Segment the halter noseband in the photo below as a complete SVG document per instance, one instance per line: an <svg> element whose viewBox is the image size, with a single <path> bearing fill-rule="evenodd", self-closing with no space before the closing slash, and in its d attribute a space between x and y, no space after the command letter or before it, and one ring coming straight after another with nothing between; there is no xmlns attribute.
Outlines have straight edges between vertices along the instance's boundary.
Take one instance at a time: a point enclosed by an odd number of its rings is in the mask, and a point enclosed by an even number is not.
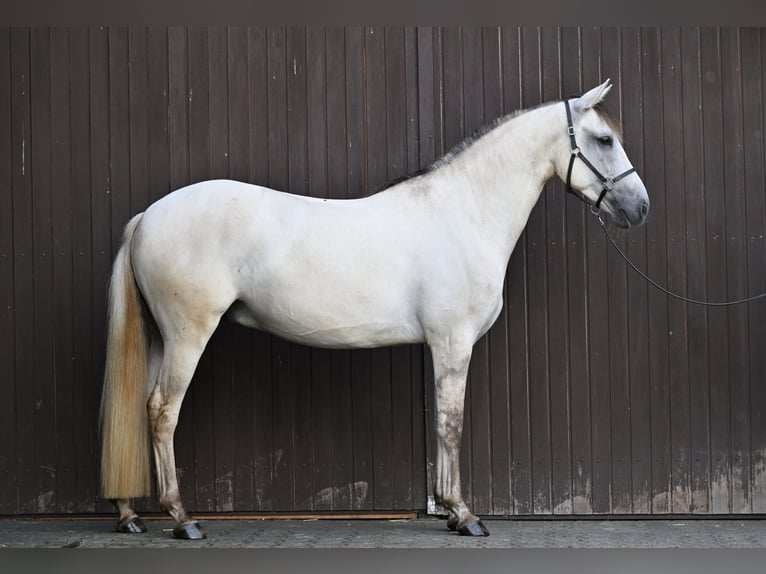
<svg viewBox="0 0 766 574"><path fill-rule="evenodd" d="M568 133L570 140L570 150L571 152L566 181L567 192L575 194L584 201L586 201L583 196L574 192L571 185L571 178L574 162L576 158L580 158L585 164L596 176L602 184L602 190L596 202L593 206L597 212L600 208L600 205L607 192L611 190L617 182L636 171L634 166L615 177L606 177L583 155L576 142L575 134L570 106L568 100L565 99L564 102L566 110L568 127Z"/></svg>

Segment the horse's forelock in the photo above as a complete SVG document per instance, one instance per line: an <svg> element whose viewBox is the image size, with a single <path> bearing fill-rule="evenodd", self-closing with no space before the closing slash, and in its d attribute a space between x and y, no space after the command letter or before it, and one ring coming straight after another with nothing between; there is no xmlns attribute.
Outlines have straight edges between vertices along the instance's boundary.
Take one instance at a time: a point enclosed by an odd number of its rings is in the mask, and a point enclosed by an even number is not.
<svg viewBox="0 0 766 574"><path fill-rule="evenodd" d="M619 121L609 110L603 100L593 106L594 111L603 119L622 143L623 134L621 125Z"/></svg>

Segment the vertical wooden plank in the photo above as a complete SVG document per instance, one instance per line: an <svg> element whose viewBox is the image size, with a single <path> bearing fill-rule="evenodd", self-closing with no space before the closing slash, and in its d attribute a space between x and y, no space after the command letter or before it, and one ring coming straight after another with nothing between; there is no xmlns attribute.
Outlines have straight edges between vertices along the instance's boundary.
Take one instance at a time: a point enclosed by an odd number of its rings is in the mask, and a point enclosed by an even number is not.
<svg viewBox="0 0 766 574"><path fill-rule="evenodd" d="M345 49L342 29L327 30L311 28L308 32L308 148L309 196L328 197L332 187L338 194L341 187L345 190ZM327 492L329 496L314 498L314 510L332 510L337 507L349 508L351 499L352 467L348 460L338 460L336 452L344 452L348 457L351 452L350 434L338 426L338 420L349 420L350 413L337 412L336 398L333 394L334 381L333 368L337 356L335 352L313 349L311 353L312 369L312 404L315 412L322 414L313 418L314 439L313 444L314 461L312 478L315 492Z"/></svg>
<svg viewBox="0 0 766 574"><path fill-rule="evenodd" d="M251 353L253 335L251 329L237 327L233 332L233 340L231 345L232 377L232 396L233 414L232 427L234 447L233 478L233 507L235 511L253 510L255 496L253 479L254 475L254 461L255 429L253 422L253 388L255 384ZM229 177L239 181L249 181L249 146L248 55L248 39L246 29L238 27L228 28L227 41L228 122L229 160Z"/></svg>
<svg viewBox="0 0 766 574"><path fill-rule="evenodd" d="M550 405L549 343L547 297L548 284L546 269L546 218L547 200L543 195L529 217L526 232L528 308L529 366L530 387L529 391L532 453L532 514L548 514L552 511ZM541 29L525 28L522 32L522 77L524 81L522 89L523 107L529 108L542 102L542 76Z"/></svg>
<svg viewBox="0 0 766 574"><path fill-rule="evenodd" d="M194 461L193 474L194 486L193 507L198 511L213 511L215 507L214 419L213 411L214 399L212 346L209 346L201 358L189 391L188 403L193 409L182 409L177 435L179 440L183 436L190 437L193 443ZM193 28L188 31L188 73L189 89L188 122L190 183L201 181L210 178L210 137L209 132L210 118L208 34L207 29ZM181 435L181 429L183 424L190 434ZM179 481L183 493L185 482L181 476Z"/></svg>
<svg viewBox="0 0 766 574"><path fill-rule="evenodd" d="M188 120L190 96L188 66L189 57L188 48L188 29L171 26L168 31L168 114L169 168L169 188L174 190L189 184L189 139ZM242 71L241 73L246 79L246 71ZM244 125L239 127L244 130Z"/></svg>
<svg viewBox="0 0 766 574"><path fill-rule="evenodd" d="M214 414L214 441L215 511L231 511L234 507L234 473L233 378L234 345L238 328L229 323L220 326L208 344L213 356ZM228 107L229 99L228 70L228 31L222 27L209 27L208 32L208 85L210 116L210 174L213 179L229 177L229 125L231 120Z"/></svg>
<svg viewBox="0 0 766 574"><path fill-rule="evenodd" d="M56 507L56 468L55 437L51 440L50 436L54 430L55 395L53 370L54 345L52 325L54 312L50 295L53 289L52 246L50 86L51 65L50 28L35 28L30 31L30 111L31 120L28 151L31 170L34 262L33 267L33 282L26 287L32 289L33 301L35 365L35 420L35 481L37 489L36 512L51 512Z"/></svg>
<svg viewBox="0 0 766 574"><path fill-rule="evenodd" d="M148 64L149 76L148 80L149 114L149 137L150 181L151 187L149 200L154 201L165 195L170 191L169 184L170 174L169 163L168 114L168 28L150 27L148 33Z"/></svg>
<svg viewBox="0 0 766 574"><path fill-rule="evenodd" d="M71 138L71 184L74 195L72 211L73 277L81 278L73 292L72 330L76 335L73 346L73 371L74 380L73 415L77 423L74 434L78 511L94 511L98 488L98 459L94 456L96 435L93 431L96 423L94 414L98 409L102 374L93 368L92 351L94 342L92 318L93 308L93 284L87 279L92 272L91 256L92 250L91 238L90 165L91 153L89 124L90 120L90 79L89 30L81 28L69 30L69 40L71 68L69 82Z"/></svg>
<svg viewBox="0 0 766 574"><path fill-rule="evenodd" d="M437 155L436 149L438 142L435 136L436 124L439 123L436 115L439 109L438 103L439 101L438 78L440 71L435 63L440 53L433 47L439 34L439 29L429 28L417 28L417 75L418 120L419 157L418 168L424 168L433 163Z"/></svg>
<svg viewBox="0 0 766 574"><path fill-rule="evenodd" d="M323 435L336 437L330 446L327 441L317 445L316 458L333 462L317 469L316 482L324 488L331 485L336 486L330 504L334 508L356 508L367 496L367 483L357 483L356 473L353 400L351 374L351 353L347 351L333 351L329 359L329 380L323 386L324 391L315 404L333 414ZM347 69L347 36L344 29L328 28L325 32L325 62L327 145L327 186L324 194L329 197L347 197L349 193L347 161L347 122L347 106L348 74L357 74L356 68Z"/></svg>
<svg viewBox="0 0 766 574"><path fill-rule="evenodd" d="M292 474L294 446L294 386L291 382L293 365L291 345L280 339L275 338L272 345L272 368L274 384L273 403L273 422L274 426L273 447L275 455L273 475L274 485L273 491L278 508L293 510L295 504L294 495L294 483ZM268 66L269 138L269 186L287 191L289 182L288 145L288 136L286 31L281 28L270 28L267 33Z"/></svg>
<svg viewBox="0 0 766 574"><path fill-rule="evenodd" d="M545 215L546 222L545 247L547 283L546 303L548 308L549 380L549 410L551 450L551 500L550 513L571 514L571 492L572 478L571 455L571 398L569 392L569 351L568 326L570 322L567 282L568 270L567 258L566 193L562 185L556 181L550 181L543 191L547 207ZM542 101L556 101L562 97L560 72L561 62L560 30L556 28L541 29L541 49Z"/></svg>
<svg viewBox="0 0 766 574"><path fill-rule="evenodd" d="M629 395L629 420L630 452L628 460L629 475L630 512L647 513L651 511L651 423L652 419L650 395L651 391L649 344L649 320L647 310L648 284L632 272L627 285L628 337L627 357ZM621 112L626 152L640 173L644 172L643 134L642 79L643 75L641 55L642 51L641 32L635 28L625 28L621 34L622 100ZM627 236L628 255L643 269L647 269L646 227L629 229ZM665 331L652 334L656 340L663 338Z"/></svg>
<svg viewBox="0 0 766 574"><path fill-rule="evenodd" d="M128 31L124 28L112 28L108 30L109 53L109 106L110 138L109 145L110 163L112 238L113 258L120 245L124 226L131 217L130 194L131 183L130 178L130 112L129 89L129 62Z"/></svg>
<svg viewBox="0 0 766 574"><path fill-rule="evenodd" d="M337 507L348 508L351 478L348 463L335 459L335 440L349 445L348 434L341 431L335 436L332 431L336 423L332 391L332 371L333 351L310 349L311 373L312 436L311 440L313 464L308 470L308 477L312 482L313 492L324 496L314 496L312 503L313 510L331 510ZM338 85L343 88L342 74L343 53L342 36L336 32L330 40L326 38L327 30L312 27L307 30L306 44L307 116L307 163L308 181L307 194L314 197L328 197L329 145L329 122L338 116L329 117L328 108L330 85ZM333 47L328 49L328 41ZM339 143L342 150L345 144ZM335 58L331 65L330 58Z"/></svg>
<svg viewBox="0 0 766 574"><path fill-rule="evenodd" d="M569 321L568 327L570 420L571 448L571 512L575 514L588 514L592 512L592 444L590 368L589 354L590 336L588 293L587 287L589 278L587 224L588 210L582 202L573 197L565 197L566 211L567 286ZM562 97L566 98L582 93L585 87L582 82L583 68L582 30L574 28L562 28L561 33L562 77Z"/></svg>
<svg viewBox="0 0 766 574"><path fill-rule="evenodd" d="M346 78L345 87L346 117L346 138L343 145L347 148L346 157L347 187L345 197L358 197L366 193L365 154L365 137L367 100L365 63L366 30L356 27L345 29L345 46ZM374 406L371 387L371 351L361 350L350 353L350 373L352 419L354 476L352 498L354 510L374 509L375 476L373 444L373 421L372 410ZM339 370L343 368L343 362L337 366ZM336 392L344 392L340 386Z"/></svg>
<svg viewBox="0 0 766 574"><path fill-rule="evenodd" d="M707 268L705 254L706 223L704 178L701 86L702 78L699 30L683 28L681 37L682 43L684 138L684 157L686 188L686 214L687 292L691 298L705 299L709 296L705 279ZM709 393L707 364L703 358L708 357L708 316L706 308L692 305L689 309L689 371L691 478L691 513L707 513L710 507Z"/></svg>
<svg viewBox="0 0 766 574"><path fill-rule="evenodd" d="M255 435L254 449L255 465L253 481L255 494L254 508L258 510L275 510L275 501L273 495L273 453L272 404L273 384L271 355L272 337L262 332L252 332L253 396L253 431ZM250 119L248 128L250 145L249 170L251 181L267 186L269 179L269 138L268 119L269 115L268 86L267 31L262 28L248 30L248 56L249 98Z"/></svg>
<svg viewBox="0 0 766 574"><path fill-rule="evenodd" d="M703 28L700 32L702 87L702 103L705 219L706 223L706 253L708 296L711 300L725 300L727 296L726 279L729 267L726 258L726 206L724 192L722 91L719 30ZM729 457L730 423L729 417L730 401L729 390L726 382L728 374L728 322L726 310L713 308L709 313L709 350L708 357L711 461L710 474L710 513L729 513L730 471Z"/></svg>
<svg viewBox="0 0 766 574"><path fill-rule="evenodd" d="M329 84L327 76L328 72L327 29L316 27L309 27L306 32L306 86L307 112L307 161L308 183L306 192L309 196L326 198L328 194L328 109L327 111ZM340 63L336 61L332 72L339 73ZM335 51L332 57L337 58L342 55Z"/></svg>
<svg viewBox="0 0 766 574"><path fill-rule="evenodd" d="M519 239L510 259L506 280L506 303L508 319L509 365L511 449L511 491L512 507L515 514L532 514L532 465L529 374L528 321L527 244L526 230ZM502 43L503 59L504 109L508 113L522 108L522 92L524 85L523 59L525 51L522 45L522 29L503 29Z"/></svg>
<svg viewBox="0 0 766 574"><path fill-rule="evenodd" d="M488 428L491 452L486 471L492 480L490 487L491 514L510 515L513 511L511 492L511 472L512 462L511 455L509 378L508 315L506 307L488 334L489 364L488 374L489 384L489 395ZM502 38L503 30L498 28L483 28L482 33L482 41L484 68L483 73L483 87L485 122L503 116L504 104L504 61Z"/></svg>
<svg viewBox="0 0 766 574"><path fill-rule="evenodd" d="M49 436L54 430L55 391L53 384L53 310L50 294L53 289L53 269L51 253L52 236L51 187L50 65L50 28L33 28L30 33L30 66L29 83L30 105L30 124L29 141L26 151L31 173L33 248L33 281L27 285L33 300L33 321L35 366L34 374L35 416L31 423L35 428L34 476L37 492L37 501L35 506L36 512L51 512L56 506L56 441Z"/></svg>
<svg viewBox="0 0 766 574"><path fill-rule="evenodd" d="M423 463L413 460L413 441L412 380L412 346L399 346L390 349L391 373L390 403L391 407L391 497L389 509L404 509L412 507L412 481L413 465ZM409 124L406 39L404 28L385 28L384 33L386 115L386 153L387 161L386 172L388 180L407 175L410 153L408 132Z"/></svg>
<svg viewBox="0 0 766 574"><path fill-rule="evenodd" d="M410 395L409 412L402 415L409 417L409 429L399 430L400 424L396 422L395 433L401 433L401 441L407 441L410 445L408 466L409 478L409 499L398 502L399 508L416 508L423 509L427 507L426 477L425 423L424 384L424 354L422 345L409 347L408 354L410 370L404 388ZM404 86L406 105L407 174L417 171L421 154L421 143L418 137L421 121L419 104L418 47L419 41L417 28L407 26L404 30L404 57L405 61ZM422 144L426 147L431 142ZM401 478L399 484L405 479Z"/></svg>
<svg viewBox="0 0 766 574"><path fill-rule="evenodd" d="M62 512L73 512L77 510L76 504L78 487L75 470L75 446L73 440L75 427L78 423L74 416L73 338L72 321L73 317L72 224L73 197L71 183L70 118L69 79L70 75L69 32L64 29L56 28L51 30L51 159L52 227L53 293L54 365L55 395L54 399L56 434L56 483L57 511Z"/></svg>
<svg viewBox="0 0 766 574"><path fill-rule="evenodd" d="M605 514L610 512L612 480L611 447L612 436L611 421L611 393L609 363L610 340L609 325L609 274L607 245L597 222L590 218L586 228L587 246L587 274L589 345L588 353L589 369L592 466L591 501L592 513ZM601 29L586 26L582 31L583 66L582 92L602 82L602 59L603 47ZM616 76L612 81L616 84L610 97L614 102L619 94ZM615 104L612 109L619 109Z"/></svg>
<svg viewBox="0 0 766 574"><path fill-rule="evenodd" d="M251 182L261 185L266 185L268 181L268 170L269 166L268 157L268 85L267 81L268 76L266 50L266 30L262 28L248 28L247 32L248 50L248 84L249 106L249 177Z"/></svg>
<svg viewBox="0 0 766 574"><path fill-rule="evenodd" d="M607 254L607 273L608 290L609 324L607 348L609 352L609 369L611 422L611 450L612 480L611 485L610 512L619 513L629 513L631 509L631 441L630 397L628 353L625 351L630 343L628 335L629 330L628 315L628 289L625 265L614 250L610 249ZM615 83L621 78L622 42L622 32L617 29L602 29L602 78L612 78ZM624 91L621 85L617 85L610 96L617 101L621 101ZM627 249L628 238L622 234L617 238L622 249ZM622 107L618 105L615 109L616 114L622 120Z"/></svg>
<svg viewBox="0 0 766 574"><path fill-rule="evenodd" d="M208 344L208 352L211 356L212 368L212 393L213 401L207 408L212 410L213 430L211 459L214 481L211 487L214 494L213 509L217 512L230 512L234 510L235 468L235 445L237 440L234 433L234 415L233 382L235 375L235 342L245 328L231 323L223 322L215 332ZM228 172L228 167L216 166L217 161L223 163L219 156L216 162L216 154L212 149L222 150L227 148L216 147L215 142L225 138L218 130L227 128L225 120L217 130L211 128L211 172L215 174L217 168L221 173ZM220 73L220 67L226 68L225 58L218 61L211 60L211 79ZM219 43L219 38L214 38L217 32L210 29L211 57L216 51L213 45ZM211 89L211 112L214 108L213 103L222 96ZM211 120L215 114L211 113Z"/></svg>
<svg viewBox="0 0 766 574"><path fill-rule="evenodd" d="M720 31L720 58L722 93L723 147L725 220L725 256L728 267L726 292L731 299L745 297L747 290L746 193L744 193L744 175L742 85L740 42L739 29L725 28ZM737 514L750 511L750 456L749 402L750 396L748 369L748 311L747 306L739 305L728 309L728 369L724 376L728 383L730 440L724 451L729 460L730 488L728 495L728 512Z"/></svg>
<svg viewBox="0 0 766 574"><path fill-rule="evenodd" d="M248 55L247 30L241 27L232 27L227 29L227 64L228 100L227 105L229 112L228 122L229 160L229 177L238 181L249 181L248 163L249 159L248 120L250 112L247 99L248 87L247 83L248 79L247 63Z"/></svg>
<svg viewBox="0 0 766 574"><path fill-rule="evenodd" d="M17 381L15 349L16 318L14 290L14 211L13 207L14 185L14 150L12 100L15 82L12 73L11 31L7 28L0 28L0 94L0 321L4 326L0 348L0 364L5 366L5 375L0 382L0 391L7 399L5 411L0 419L0 432L4 438L0 445L0 465L4 487L0 492L0 513L7 514L18 512L17 487L17 412L16 389Z"/></svg>
<svg viewBox="0 0 766 574"><path fill-rule="evenodd" d="M326 47L327 119L328 187L328 198L340 198L347 197L347 172L346 168L347 148L346 132L347 116L346 95L348 90L346 86L348 81L347 74L356 72L356 70L348 70L347 53L347 35L344 30L329 27L326 31ZM336 117L338 121L330 121Z"/></svg>
<svg viewBox="0 0 766 574"><path fill-rule="evenodd" d="M643 148L644 166L652 166L642 169L641 175L648 190L656 191L650 194L652 218L651 224L646 227L646 247L647 269L651 276L663 284L667 284L667 211L665 194L656 192L667 188L665 170L665 146L663 124L665 116L663 108L662 57L661 31L657 29L645 29L640 32L642 84L643 131L645 144ZM650 389L649 406L650 420L643 419L643 430L649 422L648 436L652 441L646 445L648 460L643 461L643 467L649 463L650 476L646 479L651 487L647 489L649 507L634 509L639 512L671 513L671 475L670 460L671 444L670 421L669 354L668 297L653 288L648 292L648 364ZM634 464L640 467L639 457L634 451ZM634 385L646 385L646 380L634 380ZM635 163L640 158L631 156Z"/></svg>
<svg viewBox="0 0 766 574"><path fill-rule="evenodd" d="M134 214L143 211L150 202L148 115L148 51L147 30L143 28L130 28L128 32L128 55L130 63L129 69L130 131L131 208Z"/></svg>
<svg viewBox="0 0 766 574"><path fill-rule="evenodd" d="M287 79L287 111L288 138L289 188L291 193L303 195L308 195L307 182L308 178L307 167L307 159L308 155L306 126L307 122L306 51L306 30L302 28L288 28L286 39Z"/></svg>
<svg viewBox="0 0 766 574"><path fill-rule="evenodd" d="M35 420L35 407L36 397L34 381L36 360L34 342L34 308L29 286L33 285L34 275L33 211L30 154L30 34L28 30L12 29L11 34L11 63L12 85L11 105L12 123L12 159L14 274L15 310L16 372L24 374L16 379L16 409L17 417L16 438L18 497L18 511L22 513L32 513L37 511L37 491L35 468L35 427L30 422Z"/></svg>
<svg viewBox="0 0 766 574"><path fill-rule="evenodd" d="M466 134L463 115L464 111L462 76L463 78L462 57L462 30L458 28L445 28L442 33L443 83L443 135L444 147L440 155L447 152L464 139Z"/></svg>
<svg viewBox="0 0 766 574"><path fill-rule="evenodd" d="M766 282L766 241L763 234L766 229L766 208L763 190L766 186L764 127L764 76L766 72L766 46L762 30L741 29L743 97L742 104L743 111L744 179L747 207L746 217L747 243L748 296L762 291ZM764 513L766 506L766 411L763 407L766 403L766 390L762 382L766 376L766 355L763 351L763 342L766 338L766 306L755 303L747 306L749 317L749 380L750 386L749 409L750 435L752 442L750 446L751 481L751 509L753 513Z"/></svg>
<svg viewBox="0 0 766 574"><path fill-rule="evenodd" d="M306 30L302 28L290 28L287 32L286 58L288 67L287 78L289 188L291 193L308 195L308 164L306 38ZM294 466L296 509L313 508L315 491L313 485L313 442L312 419L315 415L312 400L312 376L311 353L307 347L295 345L292 350L293 380L296 387L295 411Z"/></svg>
<svg viewBox="0 0 766 574"><path fill-rule="evenodd" d="M421 144L419 137L421 120L419 104L420 100L419 77L419 39L418 28L411 26L405 26L403 33L404 70L403 74L406 124L405 128L407 148L406 157L406 163L402 168L405 173L413 173L420 168ZM432 118L428 118L428 124L432 123ZM423 148L431 144L424 142ZM429 77L429 81L432 81L432 71Z"/></svg>
<svg viewBox="0 0 766 574"><path fill-rule="evenodd" d="M683 79L680 29L661 29L660 36L662 101L663 157L665 176L662 184L666 190L676 190L658 201L664 201L664 215L667 231L665 252L668 288L678 293L685 293L687 283L686 262L686 224L685 209L686 177L683 156L685 142L684 131L684 103L682 99ZM666 412L668 417L669 451L660 455L667 466L664 471L669 473L667 485L662 483L661 471L654 471L654 491L656 497L663 486L667 487L671 499L666 505L654 504L653 509L676 513L690 512L690 461L689 374L688 319L686 305L676 301L668 301L668 353L669 361L666 385L670 389L666 398L669 402ZM656 211L655 195L650 191L652 220ZM655 457L659 454L653 447Z"/></svg>
<svg viewBox="0 0 766 574"><path fill-rule="evenodd" d="M94 333L93 366L99 380L102 376L104 368L104 357L105 341L103 335L107 319L106 310L106 299L111 268L112 255L111 238L111 206L111 189L109 155L109 54L108 31L103 28L92 28L90 32L90 98L91 102L90 121L90 134L91 156L90 169L92 218L91 222L92 260L93 310L93 323L91 327ZM100 500L95 508L112 509L112 505ZM97 390L94 402L97 406L100 394L100 385L96 385ZM95 412L92 416L95 429Z"/></svg>
<svg viewBox="0 0 766 574"><path fill-rule="evenodd" d="M387 168L386 97L387 93L386 76L385 32L383 28L369 28L364 31L366 114L366 139L367 193L371 193L381 188L388 181ZM371 366L372 444L374 470L372 495L375 509L391 509L393 502L393 485L391 471L393 462L391 416L391 393L392 389L391 354L390 349L375 349L370 351Z"/></svg>

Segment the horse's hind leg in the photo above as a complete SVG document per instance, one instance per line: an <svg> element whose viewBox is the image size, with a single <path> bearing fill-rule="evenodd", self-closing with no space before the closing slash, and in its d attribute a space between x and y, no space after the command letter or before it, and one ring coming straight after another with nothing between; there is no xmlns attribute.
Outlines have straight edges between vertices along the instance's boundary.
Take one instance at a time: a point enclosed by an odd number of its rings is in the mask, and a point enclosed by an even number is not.
<svg viewBox="0 0 766 574"><path fill-rule="evenodd" d="M199 524L188 515L182 504L176 473L173 438L178 419L183 398L190 383L200 357L209 338L218 323L218 316L208 322L205 328L195 329L196 333L193 339L188 337L166 342L163 359L156 384L149 398L148 408L156 466L160 506L178 523L172 532L176 538L189 539L201 539L207 537Z"/></svg>
<svg viewBox="0 0 766 574"><path fill-rule="evenodd" d="M466 383L472 345L451 342L444 344L431 344L435 375L436 431L437 441L436 464L435 499L449 512L448 525L449 530L457 530L461 535L478 536L488 536L489 532L480 520L469 510L462 497L460 477L460 446L462 434Z"/></svg>

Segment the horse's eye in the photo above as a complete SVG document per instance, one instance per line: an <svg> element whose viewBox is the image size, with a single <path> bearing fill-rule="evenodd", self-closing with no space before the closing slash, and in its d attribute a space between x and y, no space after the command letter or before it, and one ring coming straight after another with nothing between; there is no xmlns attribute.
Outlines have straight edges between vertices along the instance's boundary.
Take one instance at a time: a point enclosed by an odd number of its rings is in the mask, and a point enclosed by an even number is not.
<svg viewBox="0 0 766 574"><path fill-rule="evenodd" d="M613 144L613 139L611 135L603 135L605 136L601 136L597 137L597 140L600 145L607 147L611 147Z"/></svg>

